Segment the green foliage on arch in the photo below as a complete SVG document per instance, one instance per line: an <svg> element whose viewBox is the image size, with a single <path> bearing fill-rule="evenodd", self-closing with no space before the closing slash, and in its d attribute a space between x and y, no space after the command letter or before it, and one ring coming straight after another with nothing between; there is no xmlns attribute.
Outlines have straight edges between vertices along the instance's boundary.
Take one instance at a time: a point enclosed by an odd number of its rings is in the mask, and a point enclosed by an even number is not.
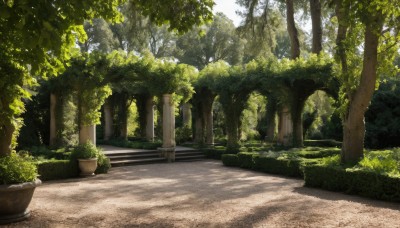
<svg viewBox="0 0 400 228"><path fill-rule="evenodd" d="M100 119L101 113L98 111L103 104L106 98L111 94L111 90L105 81L105 75L109 64L104 55L93 53L91 54L82 54L71 59L70 65L63 74L59 76L60 80L63 81L63 86L73 94L76 96L78 105L78 123L84 125L100 124Z"/></svg>

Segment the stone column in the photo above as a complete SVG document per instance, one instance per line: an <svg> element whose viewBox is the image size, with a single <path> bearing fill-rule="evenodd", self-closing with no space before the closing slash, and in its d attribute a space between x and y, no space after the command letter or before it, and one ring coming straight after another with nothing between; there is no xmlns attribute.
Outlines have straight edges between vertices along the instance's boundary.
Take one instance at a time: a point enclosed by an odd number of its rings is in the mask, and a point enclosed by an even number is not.
<svg viewBox="0 0 400 228"><path fill-rule="evenodd" d="M89 141L95 145L96 145L96 125L92 125L86 126L82 125L80 126L79 135L79 143L82 144L87 142L88 141Z"/></svg>
<svg viewBox="0 0 400 228"><path fill-rule="evenodd" d="M154 104L153 97L151 97L146 100L146 139L149 141L153 141L154 139Z"/></svg>
<svg viewBox="0 0 400 228"><path fill-rule="evenodd" d="M195 118L195 127L194 142L198 144L203 145L204 143L204 133L203 128L204 130L203 124L203 120L200 115L196 113Z"/></svg>
<svg viewBox="0 0 400 228"><path fill-rule="evenodd" d="M293 140L293 128L290 110L286 107L282 110L282 144L285 146L292 146Z"/></svg>
<svg viewBox="0 0 400 228"><path fill-rule="evenodd" d="M183 121L183 125L188 127L191 128L192 115L191 110L191 105L188 103L184 103L182 106Z"/></svg>
<svg viewBox="0 0 400 228"><path fill-rule="evenodd" d="M175 145L176 147L175 138L175 122L174 109L174 105L171 99L171 94L164 94L162 100L163 98L163 114L162 121L163 129L162 127L163 133L163 142L162 147L157 149L161 152L161 155L165 157L168 161L169 162L174 162L175 160Z"/></svg>
<svg viewBox="0 0 400 228"><path fill-rule="evenodd" d="M57 96L53 93L51 93L50 96L50 133L49 144L50 146L54 146L56 144L57 140L57 131L56 118L56 114Z"/></svg>
<svg viewBox="0 0 400 228"><path fill-rule="evenodd" d="M104 140L108 140L112 137L113 133L113 120L111 106L109 99L107 99L103 106L104 112Z"/></svg>
<svg viewBox="0 0 400 228"><path fill-rule="evenodd" d="M79 130L79 144L83 144L87 142L88 141L96 145L96 126L95 124L89 125L85 125L82 123L80 123ZM82 112L81 114L82 116L85 114L86 110L87 109L83 107L81 108Z"/></svg>

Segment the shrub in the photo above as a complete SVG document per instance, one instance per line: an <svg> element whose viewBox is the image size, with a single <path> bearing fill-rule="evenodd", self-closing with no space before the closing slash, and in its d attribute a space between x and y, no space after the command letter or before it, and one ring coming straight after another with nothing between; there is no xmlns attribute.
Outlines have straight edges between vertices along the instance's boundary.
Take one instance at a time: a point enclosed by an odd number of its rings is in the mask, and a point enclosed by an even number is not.
<svg viewBox="0 0 400 228"><path fill-rule="evenodd" d="M63 147L65 148L60 148L55 150L51 150L47 148L48 147L41 145L43 146L32 146L31 148L27 148L24 150L22 150L18 151L19 154L24 153L26 153L38 158L38 157L42 157L48 159L54 159L52 158L59 160L67 160L69 157L71 152L67 151L70 149Z"/></svg>
<svg viewBox="0 0 400 228"><path fill-rule="evenodd" d="M359 162L357 168L361 168L360 169L378 173L379 174L396 175L400 175L400 162L397 153L392 151L384 151L380 153L369 152L371 153L366 153L365 157Z"/></svg>
<svg viewBox="0 0 400 228"><path fill-rule="evenodd" d="M237 154L223 154L221 157L222 161L225 166L229 166L238 167L240 165Z"/></svg>
<svg viewBox="0 0 400 228"><path fill-rule="evenodd" d="M202 149L203 153L205 154L206 158L216 159L221 160L221 156L225 153L225 149L206 148L204 149Z"/></svg>
<svg viewBox="0 0 400 228"><path fill-rule="evenodd" d="M304 146L321 147L341 147L342 143L332 139L325 139L323 140L304 140Z"/></svg>
<svg viewBox="0 0 400 228"><path fill-rule="evenodd" d="M140 147L142 148L140 149L144 149L153 150L157 149L157 148L162 146L162 143L160 142L143 142Z"/></svg>
<svg viewBox="0 0 400 228"><path fill-rule="evenodd" d="M241 152L237 154L239 165L240 163L240 167L245 168L252 169L254 165L253 160L253 155L257 154L258 153L245 152Z"/></svg>
<svg viewBox="0 0 400 228"><path fill-rule="evenodd" d="M192 138L192 134L193 136L192 130L189 126L185 125L186 126L176 128L176 142L177 144L181 144L185 142L190 141Z"/></svg>
<svg viewBox="0 0 400 228"><path fill-rule="evenodd" d="M96 170L95 173L98 174L108 173L108 171L111 167L110 161L104 154L100 149L98 152L97 158L99 159L97 161L98 165Z"/></svg>
<svg viewBox="0 0 400 228"><path fill-rule="evenodd" d="M78 165L76 161L64 160L43 160L45 161L40 161L36 163L40 177L40 179L44 181L48 180L63 179L77 177L78 175Z"/></svg>
<svg viewBox="0 0 400 228"><path fill-rule="evenodd" d="M85 142L87 143L80 144L73 150L71 154L71 158L76 159L85 159L96 158L98 153L98 148L97 150L96 146L89 142Z"/></svg>
<svg viewBox="0 0 400 228"><path fill-rule="evenodd" d="M0 184L13 184L34 181L37 177L38 173L36 167L29 157L23 157L13 152L8 156L0 157Z"/></svg>
<svg viewBox="0 0 400 228"><path fill-rule="evenodd" d="M308 158L320 158L327 157L340 154L340 149L338 148L329 148L313 147L309 147L303 149L298 152L297 152L299 157Z"/></svg>
<svg viewBox="0 0 400 228"><path fill-rule="evenodd" d="M305 166L304 172L305 186L321 188L332 191L340 191L352 194L356 194L367 197L392 201L400 202L400 177L392 177L365 170L353 169L346 169L342 167L331 167L320 165Z"/></svg>
<svg viewBox="0 0 400 228"><path fill-rule="evenodd" d="M300 166L300 160L296 159L280 158L268 157L261 155L253 155L254 167L252 167L256 170L268 173L274 174L278 174L293 177L301 177L303 176L301 167Z"/></svg>
<svg viewBox="0 0 400 228"><path fill-rule="evenodd" d="M73 151L70 158L71 162L76 162L77 159L97 158L97 164L98 166L95 172L97 174L103 173L107 173L111 166L109 159L105 156L103 152L100 148L96 148L92 143L88 142L88 143L78 145Z"/></svg>
<svg viewBox="0 0 400 228"><path fill-rule="evenodd" d="M334 155L336 156L325 157L321 159L321 163L323 166L334 167L340 166L341 162L341 160L340 155Z"/></svg>
<svg viewBox="0 0 400 228"><path fill-rule="evenodd" d="M162 143L157 141L157 142L136 141L123 140L119 139L118 139L111 139L113 140L103 141L99 142L99 144L110 145L120 147L136 149L149 149L153 150L159 148L157 147L161 147Z"/></svg>

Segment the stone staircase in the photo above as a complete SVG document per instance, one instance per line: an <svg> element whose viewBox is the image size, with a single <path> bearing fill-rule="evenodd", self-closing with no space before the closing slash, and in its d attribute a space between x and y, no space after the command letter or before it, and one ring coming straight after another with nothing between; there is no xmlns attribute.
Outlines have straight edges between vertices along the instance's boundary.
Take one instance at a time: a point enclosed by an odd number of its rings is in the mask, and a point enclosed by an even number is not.
<svg viewBox="0 0 400 228"><path fill-rule="evenodd" d="M147 164L156 163L162 163L167 162L165 158L159 156L159 152L156 150L146 150L138 149L122 148L105 145L101 147L103 147L105 155L110 159L111 165L113 167L133 165ZM175 153L175 162L188 161L195 161L205 159L204 154L200 151L190 148L177 146Z"/></svg>

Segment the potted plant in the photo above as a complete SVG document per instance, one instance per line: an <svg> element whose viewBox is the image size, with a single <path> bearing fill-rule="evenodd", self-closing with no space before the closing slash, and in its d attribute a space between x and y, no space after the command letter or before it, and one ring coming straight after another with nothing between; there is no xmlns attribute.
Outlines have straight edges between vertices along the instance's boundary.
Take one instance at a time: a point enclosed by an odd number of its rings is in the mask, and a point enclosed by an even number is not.
<svg viewBox="0 0 400 228"><path fill-rule="evenodd" d="M94 146L91 142L87 142L77 146L73 151L71 155L73 159L77 159L79 163L80 175L80 176L85 177L96 175L94 173L97 167L97 159L99 152L95 145Z"/></svg>
<svg viewBox="0 0 400 228"><path fill-rule="evenodd" d="M30 203L35 189L42 182L37 178L38 174L36 165L26 157L23 157L13 152L7 156L0 157L0 224L5 224L23 220L29 217L30 213L28 207Z"/></svg>

